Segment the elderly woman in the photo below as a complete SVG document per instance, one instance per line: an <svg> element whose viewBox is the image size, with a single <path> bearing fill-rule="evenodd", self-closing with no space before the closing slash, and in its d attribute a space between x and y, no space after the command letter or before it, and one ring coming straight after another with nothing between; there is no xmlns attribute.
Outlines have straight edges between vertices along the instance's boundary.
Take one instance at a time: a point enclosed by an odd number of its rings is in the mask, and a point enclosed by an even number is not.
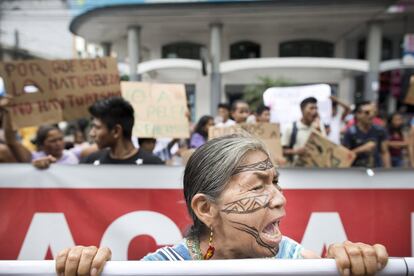
<svg viewBox="0 0 414 276"><path fill-rule="evenodd" d="M187 163L184 175L184 194L188 210L193 221L191 229L185 239L175 246L162 248L144 257L143 261L158 260L194 260L260 258L287 258L291 259L318 258L317 254L308 250L293 240L282 235L279 226L285 215L286 200L278 183L278 172L274 167L263 144L255 138L237 135L232 135L211 140L195 151ZM336 259L339 271L342 275L356 274L354 275L373 274L385 266L388 258L386 250L382 245L369 245L347 241L340 244L334 244L329 247L327 257ZM58 274L65 273L65 275L87 274L96 275L101 272L105 263L111 256L111 251L107 248L86 247L79 246L59 252L56 261L56 270Z"/></svg>

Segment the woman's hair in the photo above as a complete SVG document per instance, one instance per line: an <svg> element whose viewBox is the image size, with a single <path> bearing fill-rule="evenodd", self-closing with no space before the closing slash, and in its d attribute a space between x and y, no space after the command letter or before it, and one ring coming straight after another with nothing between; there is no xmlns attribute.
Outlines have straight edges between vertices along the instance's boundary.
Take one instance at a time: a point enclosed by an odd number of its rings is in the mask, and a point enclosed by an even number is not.
<svg viewBox="0 0 414 276"><path fill-rule="evenodd" d="M402 135L402 133L403 125L402 125L399 127L394 127L392 123L393 120L395 116L399 115L402 116L402 114L398 112L395 112L389 116L388 119L387 125L388 129L388 133L390 134L397 133L400 135Z"/></svg>
<svg viewBox="0 0 414 276"><path fill-rule="evenodd" d="M194 133L198 133L204 137L206 140L208 137L208 133L204 128L210 120L214 120L212 116L206 115L205 115L201 117L197 123L196 127L195 125Z"/></svg>
<svg viewBox="0 0 414 276"><path fill-rule="evenodd" d="M246 134L234 134L213 139L200 147L192 154L185 168L183 184L184 186L184 195L186 202L188 211L193 221L193 224L188 235L191 236L198 236L204 232L207 228L197 217L191 206L191 202L194 196L198 193L202 193L210 200L214 202L222 193L233 174L249 151L261 151L269 156L269 154L265 146L261 141Z"/></svg>
<svg viewBox="0 0 414 276"><path fill-rule="evenodd" d="M44 142L47 138L48 135L50 131L55 130L59 130L57 131L62 132L57 125L43 125L38 128L35 140L34 142L38 150L41 150L44 144Z"/></svg>

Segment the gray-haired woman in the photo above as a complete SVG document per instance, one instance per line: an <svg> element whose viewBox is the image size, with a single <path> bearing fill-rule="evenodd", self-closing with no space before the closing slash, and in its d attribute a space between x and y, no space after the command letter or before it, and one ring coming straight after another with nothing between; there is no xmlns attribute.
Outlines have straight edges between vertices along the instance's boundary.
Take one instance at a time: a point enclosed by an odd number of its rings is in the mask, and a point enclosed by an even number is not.
<svg viewBox="0 0 414 276"><path fill-rule="evenodd" d="M293 240L281 234L279 225L285 215L286 200L278 183L278 172L274 167L263 144L255 138L241 135L232 135L211 140L194 152L187 164L184 175L184 194L188 210L193 220L191 231L183 241L175 246L162 248L145 256L142 260L188 260L261 258L269 257L280 258L320 258L313 252L309 251ZM354 275L373 274L387 264L388 256L385 247L378 244L373 246L346 241L340 244L334 244L329 247L327 257L336 259L339 271L342 275L356 274ZM85 247L79 246L61 251L56 260L56 271L65 275L88 274L96 275L101 272L106 261L110 259L111 253L108 248Z"/></svg>

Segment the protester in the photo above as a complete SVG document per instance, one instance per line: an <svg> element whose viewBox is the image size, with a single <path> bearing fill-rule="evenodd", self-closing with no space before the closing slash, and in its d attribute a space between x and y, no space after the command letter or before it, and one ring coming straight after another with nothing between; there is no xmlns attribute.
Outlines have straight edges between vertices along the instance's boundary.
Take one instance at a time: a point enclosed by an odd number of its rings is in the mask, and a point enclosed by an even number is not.
<svg viewBox="0 0 414 276"><path fill-rule="evenodd" d="M401 114L397 112L392 114L389 118L388 123L388 133L389 139L388 144L392 167L404 167L404 154L403 150L409 148L409 140L407 136L403 132L403 127L404 123L403 118Z"/></svg>
<svg viewBox="0 0 414 276"><path fill-rule="evenodd" d="M261 105L257 108L256 113L256 122L259 123L269 123L270 121L270 108L266 106L262 105Z"/></svg>
<svg viewBox="0 0 414 276"><path fill-rule="evenodd" d="M142 260L151 261L230 259L265 258L287 259L320 258L317 254L305 248L294 240L282 235L279 226L286 214L285 210L286 200L278 183L279 174L270 160L269 154L262 142L252 137L234 135L212 139L194 152L187 163L184 174L184 196L193 225L183 241L174 246L167 246L145 256ZM386 266L388 256L385 247L378 244L372 246L365 244L346 241L329 246L326 256L335 259L340 273L344 275L373 274ZM102 272L105 262L111 258L111 251L107 248L102 248L78 246L62 250L56 257L56 272L60 275L75 275L98 274Z"/></svg>
<svg viewBox="0 0 414 276"><path fill-rule="evenodd" d="M350 127L345 134L343 143L345 147L351 150L356 154L356 158L352 165L356 167L382 167L390 168L390 157L388 149L387 133L384 128L373 123L374 114L371 103L367 101L357 104L354 111L356 124Z"/></svg>
<svg viewBox="0 0 414 276"><path fill-rule="evenodd" d="M291 164L297 165L299 156L305 154L306 150L305 145L310 135L313 130L319 131L323 136L326 136L326 132L324 126L320 121L318 113L317 99L313 97L308 97L303 100L300 104L300 108L302 113L302 117L300 120L296 121L289 125L282 133L282 142L283 152L286 157L293 163Z"/></svg>
<svg viewBox="0 0 414 276"><path fill-rule="evenodd" d="M4 127L6 144L7 144L13 154L14 158L19 162L29 162L31 161L34 166L40 169L44 169L49 167L51 163L66 164L79 164L79 157L73 151L67 150L64 147L63 134L57 125L43 125L38 128L35 141L37 151L32 153L16 139L16 131L12 130L10 114L6 111L4 111Z"/></svg>
<svg viewBox="0 0 414 276"><path fill-rule="evenodd" d="M231 115L234 120L236 124L246 123L246 121L250 113L249 112L249 107L248 103L242 100L237 100L233 102L231 110Z"/></svg>
<svg viewBox="0 0 414 276"><path fill-rule="evenodd" d="M138 140L139 148L145 151L153 156L153 158L161 159L159 160L164 163L166 161L164 161L156 155L155 156L154 151L157 141L157 139L153 138L139 138Z"/></svg>
<svg viewBox="0 0 414 276"><path fill-rule="evenodd" d="M205 144L208 139L208 131L209 127L214 126L214 121L213 117L206 115L200 118L195 128L194 132L191 136L190 141L190 148L197 148Z"/></svg>
<svg viewBox="0 0 414 276"><path fill-rule="evenodd" d="M113 97L95 102L89 109L89 111L93 117L92 126L89 135L93 139L100 150L91 154L81 161L81 163L98 165L105 164L133 164L137 165L146 164L164 164L159 158L139 149L135 148L131 140L132 130L134 123L134 111L131 105L126 101L120 97Z"/></svg>
<svg viewBox="0 0 414 276"><path fill-rule="evenodd" d="M331 120L329 126L328 137L332 142L336 144L340 144L340 141L342 125L344 124L346 116L351 112L351 107L347 104L338 98L334 96L331 96L332 104L332 113ZM338 109L338 106L342 107L343 110L341 114Z"/></svg>
<svg viewBox="0 0 414 276"><path fill-rule="evenodd" d="M227 127L235 125L235 121L231 119L230 118L230 105L226 103L220 103L218 106L218 115L215 119L215 126L218 127Z"/></svg>

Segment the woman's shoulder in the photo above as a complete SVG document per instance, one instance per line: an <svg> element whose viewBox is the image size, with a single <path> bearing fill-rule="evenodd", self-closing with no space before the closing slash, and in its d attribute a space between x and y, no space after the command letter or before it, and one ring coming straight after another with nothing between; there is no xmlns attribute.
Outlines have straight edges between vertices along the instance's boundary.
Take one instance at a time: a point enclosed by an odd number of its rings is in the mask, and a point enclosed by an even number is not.
<svg viewBox="0 0 414 276"><path fill-rule="evenodd" d="M189 252L188 248L187 248L185 240L183 240L183 241L173 246L168 246L160 248L156 251L148 254L140 260L144 261L181 261L190 260L192 259Z"/></svg>
<svg viewBox="0 0 414 276"><path fill-rule="evenodd" d="M281 241L279 245L279 249L277 254L276 254L275 258L282 259L299 259L303 258L301 253L304 249L304 247L300 244L294 240L288 237L284 236L283 236Z"/></svg>

